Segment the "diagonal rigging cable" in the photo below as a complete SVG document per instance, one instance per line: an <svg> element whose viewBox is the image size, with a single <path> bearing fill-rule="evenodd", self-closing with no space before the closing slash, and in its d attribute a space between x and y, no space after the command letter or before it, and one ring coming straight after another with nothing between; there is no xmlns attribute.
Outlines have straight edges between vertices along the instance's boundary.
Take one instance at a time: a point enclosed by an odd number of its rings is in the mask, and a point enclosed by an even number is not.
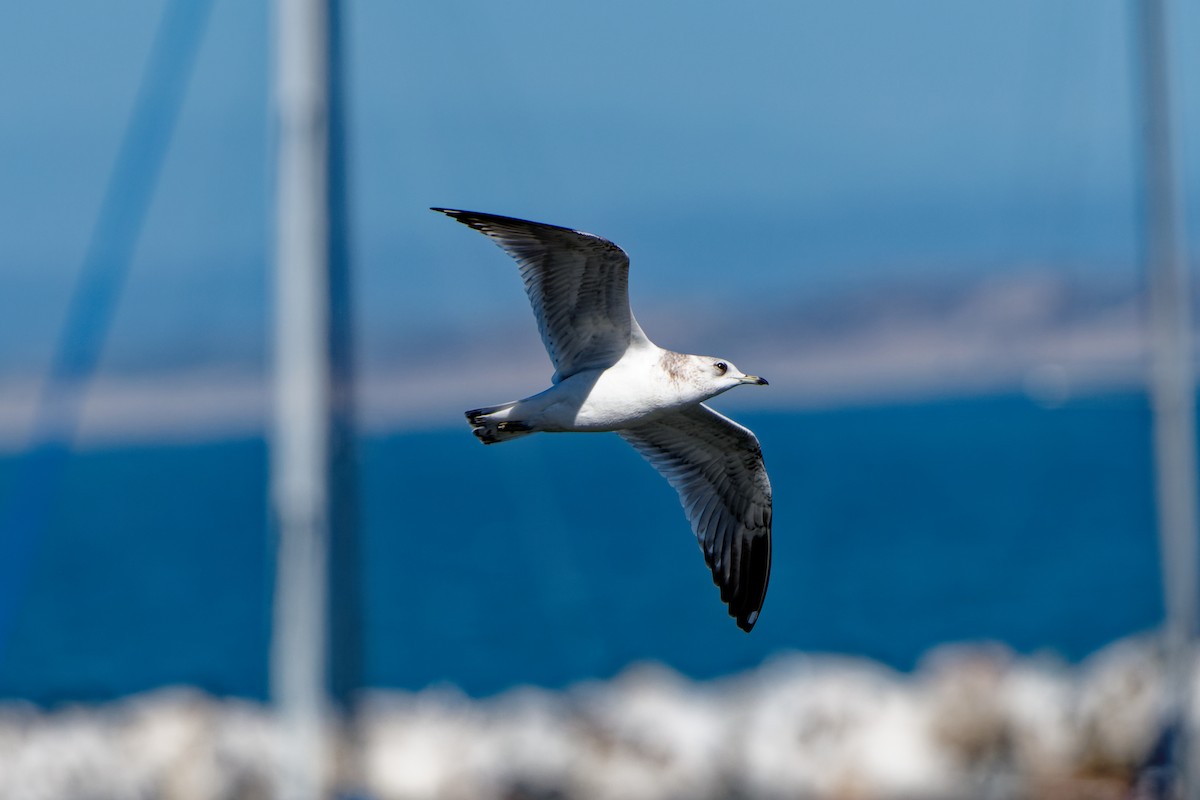
<svg viewBox="0 0 1200 800"><path fill-rule="evenodd" d="M173 133L213 0L172 0L163 11L130 117L111 172L49 370L42 386L28 447L16 466L0 511L0 664L40 537L49 520L56 491L74 439L87 386L96 368Z"/></svg>

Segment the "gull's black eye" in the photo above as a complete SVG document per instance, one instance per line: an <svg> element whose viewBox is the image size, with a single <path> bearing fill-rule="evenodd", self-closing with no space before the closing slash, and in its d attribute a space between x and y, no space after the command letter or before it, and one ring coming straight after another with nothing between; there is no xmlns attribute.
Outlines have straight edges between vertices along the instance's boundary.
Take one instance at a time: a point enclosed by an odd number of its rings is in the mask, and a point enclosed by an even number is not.
<svg viewBox="0 0 1200 800"><path fill-rule="evenodd" d="M723 375L728 371L728 366L724 361L719 361L714 364L715 369L719 375Z"/></svg>

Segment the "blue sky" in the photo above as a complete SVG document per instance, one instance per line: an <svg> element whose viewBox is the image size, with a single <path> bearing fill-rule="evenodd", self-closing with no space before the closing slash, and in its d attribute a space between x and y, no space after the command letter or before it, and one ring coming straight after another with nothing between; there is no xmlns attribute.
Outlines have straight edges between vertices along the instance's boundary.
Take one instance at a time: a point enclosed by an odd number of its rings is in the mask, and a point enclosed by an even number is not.
<svg viewBox="0 0 1200 800"><path fill-rule="evenodd" d="M641 317L694 300L757 303L896 281L952 279L1006 269L1044 267L1133 281L1135 146L1129 4L1112 0L894 3L872 0L842 3L674 4L398 3L348 3L352 236L364 350L378 352L430 320L450 328L528 314L514 271L486 243L425 209L431 204L480 209L584 228L619 242L634 257L633 294ZM217 0L106 352L106 368L205 360L259 363L265 350L269 241L269 17L266 4ZM106 4L6 4L0 8L0 218L1 372L36 372L49 356L155 32L160 3L123 0ZM1182 80L1199 73L1197 16L1179 2L1175 31ZM1185 88L1184 128L1196 130L1196 93ZM1188 152L1188 185L1200 188L1196 158Z"/></svg>

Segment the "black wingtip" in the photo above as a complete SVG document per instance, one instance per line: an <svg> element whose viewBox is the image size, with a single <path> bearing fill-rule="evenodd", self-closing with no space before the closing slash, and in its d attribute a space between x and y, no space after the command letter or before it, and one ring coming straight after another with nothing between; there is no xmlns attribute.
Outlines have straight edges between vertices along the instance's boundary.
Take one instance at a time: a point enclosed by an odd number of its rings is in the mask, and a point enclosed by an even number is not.
<svg viewBox="0 0 1200 800"><path fill-rule="evenodd" d="M601 237L571 228L542 222L490 213L438 207L430 207L431 211L442 213L463 224L489 235L488 226L513 226L519 228L535 228L572 234L588 238L602 240L613 247L617 247Z"/></svg>
<svg viewBox="0 0 1200 800"><path fill-rule="evenodd" d="M771 550L769 537L754 538L744 541L741 549L732 551L731 555L735 558L734 567L736 579L722 586L722 599L727 602L730 616L734 617L739 628L748 633L754 628L764 603L770 576Z"/></svg>
<svg viewBox="0 0 1200 800"><path fill-rule="evenodd" d="M483 212L440 207L430 207L431 211L444 214L454 220L473 228L480 229L481 224L492 223L514 223L545 227L557 227L541 223L510 217Z"/></svg>

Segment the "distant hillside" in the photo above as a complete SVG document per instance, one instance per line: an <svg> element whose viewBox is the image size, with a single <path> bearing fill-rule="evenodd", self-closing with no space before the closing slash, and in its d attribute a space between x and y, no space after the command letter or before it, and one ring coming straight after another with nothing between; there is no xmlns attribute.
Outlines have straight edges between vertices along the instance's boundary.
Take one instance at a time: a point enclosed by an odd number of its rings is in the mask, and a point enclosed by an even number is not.
<svg viewBox="0 0 1200 800"><path fill-rule="evenodd" d="M765 299L752 307L711 303L705 308L660 306L643 309L638 317L651 337L666 347L723 356L772 381L765 392L733 392L715 401L721 407L804 407L917 400L945 395L1025 391L1040 402L1055 405L1076 394L1141 383L1144 359L1141 312L1136 287L1072 282L1043 270L967 282L880 285L794 300ZM521 308L506 322L477 322L468 329L432 326L418 334L394 334L360 343L359 400L363 425L371 429L456 426L463 408L525 396L545 388L552 371L531 320ZM89 397L83 433L84 441L155 438L195 439L261 429L268 395L264 373L250 359L228 364L198 353L171 365L169 359L154 359L153 366L100 375ZM7 448L20 447L36 395L37 379L28 375L0 379L0 442Z"/></svg>

